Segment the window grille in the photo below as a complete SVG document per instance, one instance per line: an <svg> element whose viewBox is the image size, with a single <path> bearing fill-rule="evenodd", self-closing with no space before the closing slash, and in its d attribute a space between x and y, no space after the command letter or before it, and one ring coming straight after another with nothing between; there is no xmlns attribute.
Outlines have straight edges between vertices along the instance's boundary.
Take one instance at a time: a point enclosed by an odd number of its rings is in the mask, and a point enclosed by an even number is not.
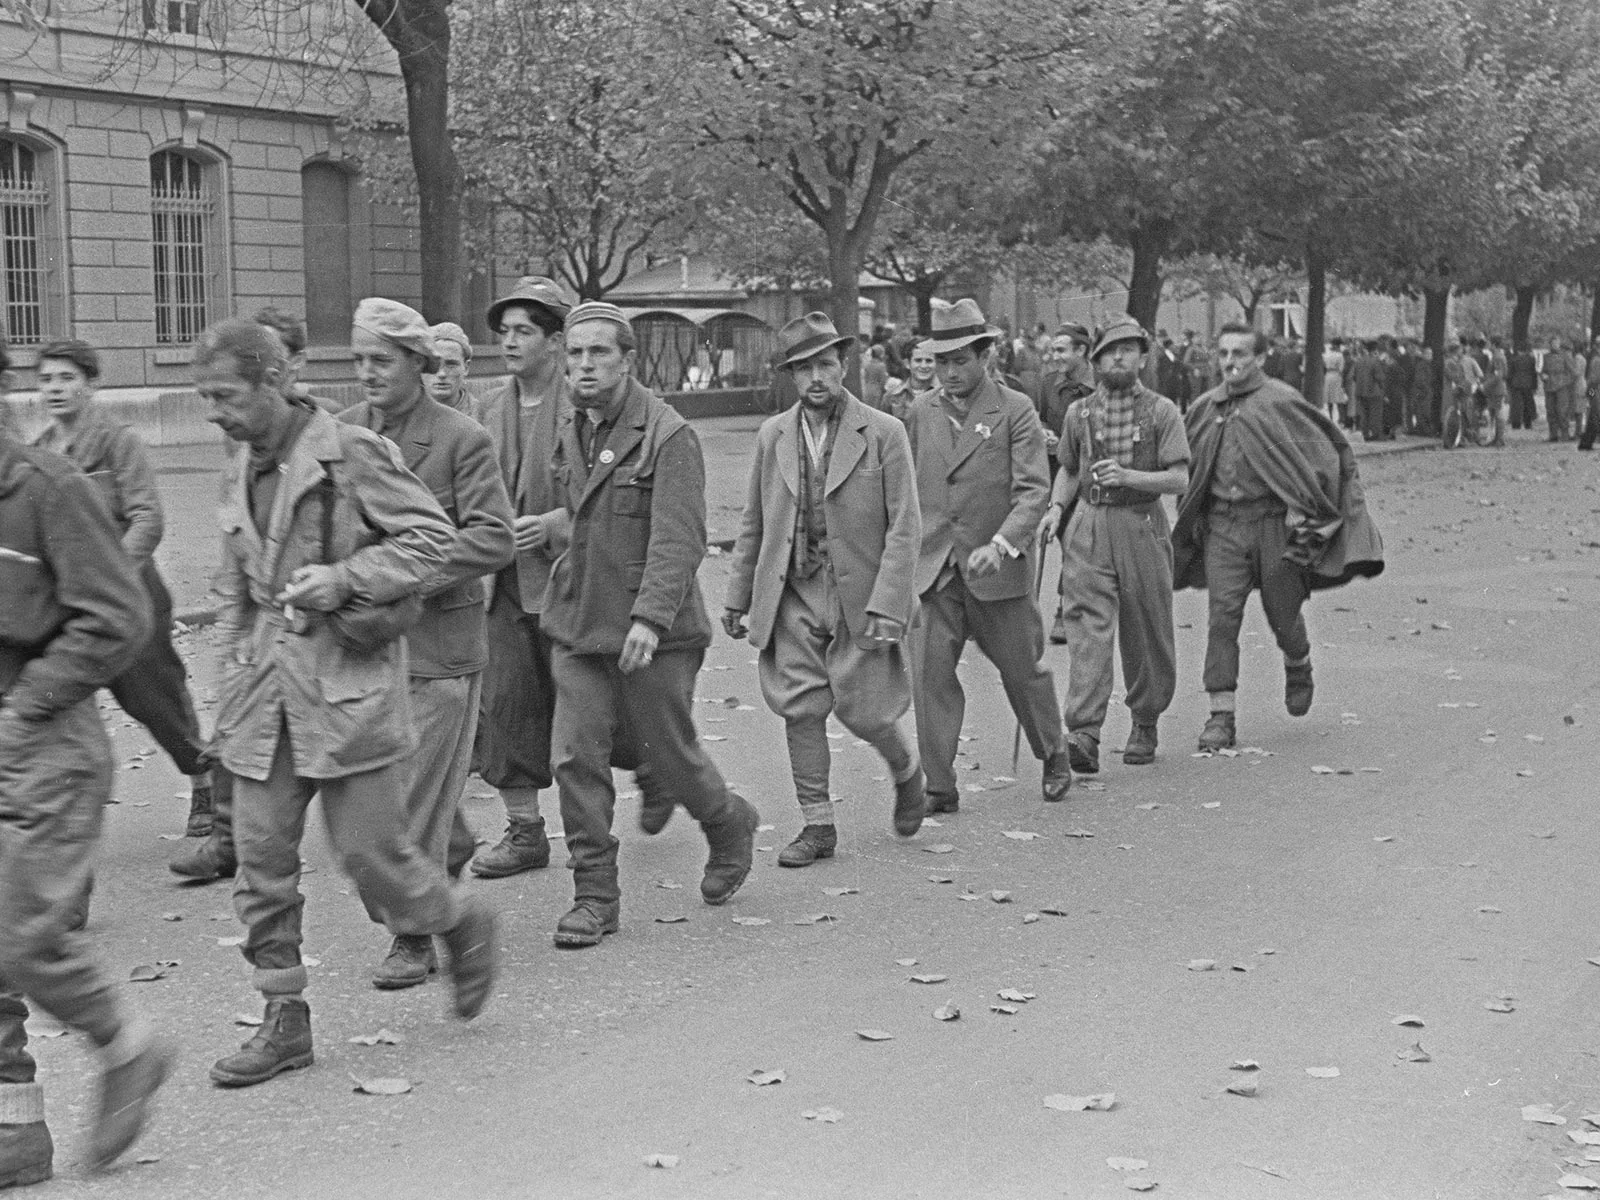
<svg viewBox="0 0 1600 1200"><path fill-rule="evenodd" d="M209 271L215 203L203 163L174 151L163 151L151 158L151 197L156 333L157 343L184 344L194 341L207 325L212 290Z"/></svg>
<svg viewBox="0 0 1600 1200"><path fill-rule="evenodd" d="M36 345L44 342L47 329L47 258L44 245L47 211L51 199L49 189L37 176L35 152L22 144L0 139L0 268L3 272L4 313L0 329L13 345Z"/></svg>
<svg viewBox="0 0 1600 1200"><path fill-rule="evenodd" d="M199 34L201 11L203 0L143 0L143 17L146 30L172 33Z"/></svg>

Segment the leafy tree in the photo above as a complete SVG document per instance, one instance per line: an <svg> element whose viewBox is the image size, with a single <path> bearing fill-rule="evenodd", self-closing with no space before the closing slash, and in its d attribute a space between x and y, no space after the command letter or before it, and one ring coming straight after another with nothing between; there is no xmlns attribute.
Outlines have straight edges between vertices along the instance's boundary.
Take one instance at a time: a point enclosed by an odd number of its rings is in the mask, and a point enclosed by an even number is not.
<svg viewBox="0 0 1600 1200"><path fill-rule="evenodd" d="M1261 303L1272 296L1300 286L1305 281L1298 264L1268 261L1271 256L1263 256L1260 265L1241 258L1211 254L1197 254L1173 262L1169 271L1172 293L1178 300L1196 296L1221 295L1233 300L1239 305L1246 323L1254 326Z"/></svg>

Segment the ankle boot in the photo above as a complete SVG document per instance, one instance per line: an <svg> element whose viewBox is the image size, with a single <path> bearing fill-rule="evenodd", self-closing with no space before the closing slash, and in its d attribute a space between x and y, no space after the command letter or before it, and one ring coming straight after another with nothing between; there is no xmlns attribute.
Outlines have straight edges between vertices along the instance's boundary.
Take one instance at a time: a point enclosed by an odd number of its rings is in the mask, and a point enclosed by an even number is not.
<svg viewBox="0 0 1600 1200"><path fill-rule="evenodd" d="M42 1087L36 1083L0 1084L0 1189L39 1183L51 1178L53 1170L53 1144L45 1119Z"/></svg>
<svg viewBox="0 0 1600 1200"><path fill-rule="evenodd" d="M211 806L211 833L201 845L180 853L169 862L169 870L187 880L206 882L233 876L237 870L232 820L234 776L219 764L212 768Z"/></svg>
<svg viewBox="0 0 1600 1200"><path fill-rule="evenodd" d="M134 1057L125 1062L107 1068L102 1074L98 1113L91 1139L91 1165L96 1169L104 1169L135 1142L144 1129L149 1113L149 1103L168 1076L175 1056L170 1046L158 1039L149 1039Z"/></svg>
<svg viewBox="0 0 1600 1200"><path fill-rule="evenodd" d="M214 795L212 786L209 781L204 783L197 782L193 785L190 798L190 807L185 830L185 837L198 838L209 837L213 828Z"/></svg>
<svg viewBox="0 0 1600 1200"><path fill-rule="evenodd" d="M502 839L494 846L482 852L472 862L470 868L474 875L483 878L502 878L530 870L548 867L552 850L545 829L544 821L541 817L536 823L512 818Z"/></svg>
<svg viewBox="0 0 1600 1200"><path fill-rule="evenodd" d="M702 826L710 851L701 883L702 898L707 905L719 906L727 902L740 888L748 875L753 861L753 838L760 819L758 811L744 797L728 790L729 811L719 822Z"/></svg>
<svg viewBox="0 0 1600 1200"><path fill-rule="evenodd" d="M469 1020L478 1015L486 1002L498 970L498 951L496 941L496 921L493 913L478 899L470 899L465 903L459 922L442 936L449 959L448 967L454 989L454 1006L457 1016Z"/></svg>
<svg viewBox="0 0 1600 1200"><path fill-rule="evenodd" d="M262 1025L237 1053L220 1058L210 1069L210 1078L219 1086L240 1087L261 1083L285 1071L309 1067L314 1062L308 1004L303 999L273 998L267 1001Z"/></svg>
<svg viewBox="0 0 1600 1200"><path fill-rule="evenodd" d="M554 932L553 941L557 947L569 949L599 945L605 935L616 933L620 927L620 892L616 869L612 867L578 869L574 871L574 902L572 908L561 917Z"/></svg>

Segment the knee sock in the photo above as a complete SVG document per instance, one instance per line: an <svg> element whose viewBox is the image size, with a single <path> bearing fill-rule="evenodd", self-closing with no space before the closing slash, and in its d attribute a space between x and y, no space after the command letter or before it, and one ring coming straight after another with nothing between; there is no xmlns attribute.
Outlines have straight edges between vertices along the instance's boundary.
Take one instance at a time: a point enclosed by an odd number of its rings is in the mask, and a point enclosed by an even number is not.
<svg viewBox="0 0 1600 1200"><path fill-rule="evenodd" d="M1235 691L1209 693L1209 712L1214 713L1235 713Z"/></svg>
<svg viewBox="0 0 1600 1200"><path fill-rule="evenodd" d="M1311 665L1311 655L1309 652L1299 659L1291 659L1286 655L1284 660L1286 668L1297 668Z"/></svg>
<svg viewBox="0 0 1600 1200"><path fill-rule="evenodd" d="M530 787L508 787L498 789L510 822L534 825L543 825L539 805L539 789Z"/></svg>

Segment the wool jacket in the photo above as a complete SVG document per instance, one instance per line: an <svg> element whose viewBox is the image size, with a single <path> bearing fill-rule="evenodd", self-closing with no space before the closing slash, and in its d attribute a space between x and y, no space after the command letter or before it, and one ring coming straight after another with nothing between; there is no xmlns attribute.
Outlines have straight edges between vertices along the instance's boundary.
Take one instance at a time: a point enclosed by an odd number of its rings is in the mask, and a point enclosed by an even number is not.
<svg viewBox="0 0 1600 1200"><path fill-rule="evenodd" d="M67 456L102 489L120 530L125 551L139 562L151 557L162 539L165 519L144 443L130 427L115 421L90 405L70 430L52 423L34 439L34 444Z"/></svg>
<svg viewBox="0 0 1600 1200"><path fill-rule="evenodd" d="M572 409L569 386L564 377L531 409L532 431L529 440L533 453L524 453L521 406L517 381L513 379L479 403L473 414L489 435L514 517L539 516L545 519L546 543L537 550L516 551L512 568L521 610L534 615L541 612L553 562L566 547L570 518L552 468L560 422Z"/></svg>

